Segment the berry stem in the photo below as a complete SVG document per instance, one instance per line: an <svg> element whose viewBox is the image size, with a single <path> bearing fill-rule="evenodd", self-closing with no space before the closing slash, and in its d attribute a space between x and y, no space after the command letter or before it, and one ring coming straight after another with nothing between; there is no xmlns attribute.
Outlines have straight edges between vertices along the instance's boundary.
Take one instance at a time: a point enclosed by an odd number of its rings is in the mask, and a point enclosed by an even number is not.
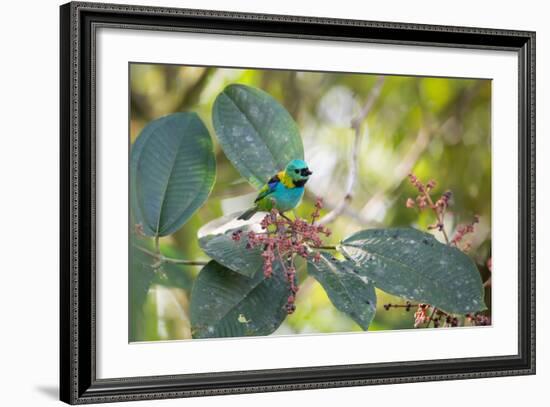
<svg viewBox="0 0 550 407"><path fill-rule="evenodd" d="M437 308L432 306L432 311L429 317L425 328L429 328L430 324L432 321L435 314L437 310Z"/></svg>
<svg viewBox="0 0 550 407"><path fill-rule="evenodd" d="M194 261L181 259L177 259L164 256L160 252L160 246L157 247L158 252L156 253L137 245L133 246L144 253L149 255L157 259L160 264L165 262L175 264L193 266L203 266L209 263L207 261ZM158 240L157 238L155 244Z"/></svg>
<svg viewBox="0 0 550 407"><path fill-rule="evenodd" d="M428 190L424 188L423 193L427 200L430 207L431 207L435 214L438 222L438 225L441 225L440 230L441 231L443 235L447 245L450 243L449 239L444 227L444 208L440 213L437 209L436 205L434 205L433 200L432 201L430 194L426 191Z"/></svg>

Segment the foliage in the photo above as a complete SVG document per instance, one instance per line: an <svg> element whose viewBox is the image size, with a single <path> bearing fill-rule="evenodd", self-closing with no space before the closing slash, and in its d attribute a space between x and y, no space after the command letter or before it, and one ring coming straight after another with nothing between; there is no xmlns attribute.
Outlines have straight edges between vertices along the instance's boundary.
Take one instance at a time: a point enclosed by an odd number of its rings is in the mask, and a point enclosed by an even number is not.
<svg viewBox="0 0 550 407"><path fill-rule="evenodd" d="M468 256L456 248L438 242L432 235L411 228L370 229L359 232L345 239L341 244L344 252L354 264L359 273L371 279L376 286L393 295L430 304L448 312L462 314L484 310L482 281L476 266Z"/></svg>
<svg viewBox="0 0 550 407"><path fill-rule="evenodd" d="M213 186L215 175L215 159L212 148L212 144L208 131L196 113L175 113L153 121L143 130L139 138L133 146L130 161L130 185L132 209L135 222L141 226L144 234L155 237L168 235L179 229L206 200Z"/></svg>
<svg viewBox="0 0 550 407"><path fill-rule="evenodd" d="M459 227L450 242L447 236L454 228L444 220L461 215L447 210L451 203L448 195L444 207L428 195L435 185L420 191L418 178L412 185L419 190L419 198L409 201L399 200L405 187L400 180L385 180L376 171L397 172L379 168L344 168L347 174L357 173L353 193L340 204L334 200L344 188L322 186L323 180L337 174L326 173L330 162L309 161L321 179L310 190L295 219L283 217L275 211L244 224L235 220L238 213L215 219L226 212L224 194L244 202L251 199L243 179L257 189L292 159L304 157L303 141L311 137L310 112L302 112L300 127L294 120L298 107L287 99L284 107L272 94L241 83L229 85L209 97L213 102L197 108L197 112L174 113L146 123L132 146L130 168L132 214L130 283L132 296L131 340L163 339L162 334L146 335L140 321L148 311L147 293L162 286L177 290L184 303L178 318L190 326L188 335L197 338L269 335L282 328L289 329L303 325L303 314L294 311L305 299L303 291L322 289L336 309L364 330L384 328L384 316L377 322L377 310L390 294L407 300L405 311L417 306L416 326L435 324L446 318L450 327L460 315L467 315L469 321L488 321L478 312L485 309L484 267L480 270L472 258L462 252L472 247L458 246L465 234L473 232L473 225ZM426 134L439 132L448 137L462 130L442 128L459 124L447 122L438 130L419 129L417 139L408 152L400 153L399 140L408 139L400 122L417 123L423 120L437 122L457 104L475 104L470 89L480 85L474 82L455 90L453 80L424 79L418 91L431 97L430 117L420 118L414 108L404 115L373 108L378 121L371 124L372 114L365 118L365 123L351 123L358 106L336 85L320 100L318 114L326 116L326 127L345 134L344 126L356 127L356 138L367 125L375 135L380 122L392 123L394 137L385 148L397 151L406 160L403 177L416 166L421 174L430 168L422 151L429 143ZM312 197L322 194L331 210L341 205L342 211L329 229L318 224L322 205ZM402 84L406 96L411 82L392 77L386 81L378 102L392 103L397 84ZM376 226L369 204L385 207L385 224L408 225L399 229ZM364 199L363 179L380 179L371 188L371 199L358 213L352 203ZM468 201L459 187L453 201L464 206L479 206L478 200ZM133 83L133 107L147 119L144 106L138 107L139 86ZM399 204L389 207L385 197L374 194L377 188L388 191ZM211 70L205 70L197 80L206 93ZM446 245L418 228L427 228L445 235ZM433 209L437 221L432 225L423 208ZM418 220L400 209L406 207L418 209ZM295 263L300 257L308 260L302 274ZM337 157L339 149L329 141L330 157ZM443 150L443 157L450 157L437 136L430 134ZM450 166L440 166L443 178L449 175ZM436 92L436 88L446 89L445 100ZM366 93L376 85L368 85L357 90ZM385 309L400 309L400 305L386 304ZM484 200L480 213L491 208ZM218 140L212 139L208 128L213 128ZM343 83L350 80L351 75L341 75ZM335 95L340 99L336 105L329 99ZM332 242L320 241L332 233ZM169 249L175 243L184 251ZM485 105L479 104L474 110L481 112ZM488 258L480 250L476 258ZM311 221L302 219L309 210ZM482 250L483 239L474 245ZM217 160L218 180L214 184ZM314 97L304 93L302 100ZM464 108L460 115L471 114ZM361 148L358 142L351 148ZM311 149L327 147L321 144Z"/></svg>
<svg viewBox="0 0 550 407"><path fill-rule="evenodd" d="M309 262L308 267L308 272L321 283L335 307L342 312L348 314L362 329L367 330L376 312L376 298L375 287L369 279L364 276L360 275L354 267L354 264L348 261L339 261L328 253L322 253L319 260Z"/></svg>
<svg viewBox="0 0 550 407"><path fill-rule="evenodd" d="M243 177L249 181L254 187L260 188L272 176L285 167L288 162L294 159L303 159L303 147L299 132L298 127L286 109L268 94L258 89L240 85L228 85L216 98L212 112L212 121L221 146L227 156Z"/></svg>
<svg viewBox="0 0 550 407"><path fill-rule="evenodd" d="M247 249L248 242L244 240L237 241L233 238L235 234L244 232L248 233L250 228L246 227L231 229L224 233L207 235L199 238L199 244L206 254L222 265L236 272L249 277L253 277L256 272L263 267L263 260L261 256L261 247Z"/></svg>
<svg viewBox="0 0 550 407"><path fill-rule="evenodd" d="M255 277L249 278L230 270L212 260L201 270L193 288L191 306L191 318L194 338L268 335L276 330L285 318L286 314L284 307L287 291L285 278L279 267L271 278L265 278L262 273L255 273Z"/></svg>

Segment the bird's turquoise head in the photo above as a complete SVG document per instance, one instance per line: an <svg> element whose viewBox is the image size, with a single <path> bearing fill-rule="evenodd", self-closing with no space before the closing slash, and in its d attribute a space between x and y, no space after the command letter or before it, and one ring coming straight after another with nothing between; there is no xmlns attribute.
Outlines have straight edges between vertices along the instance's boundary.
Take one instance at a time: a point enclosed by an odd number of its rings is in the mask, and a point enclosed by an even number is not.
<svg viewBox="0 0 550 407"><path fill-rule="evenodd" d="M297 159L290 161L287 165L285 169L285 173L292 179L293 183L297 186L303 186L308 181L309 177L312 173L308 167L307 163L304 160Z"/></svg>

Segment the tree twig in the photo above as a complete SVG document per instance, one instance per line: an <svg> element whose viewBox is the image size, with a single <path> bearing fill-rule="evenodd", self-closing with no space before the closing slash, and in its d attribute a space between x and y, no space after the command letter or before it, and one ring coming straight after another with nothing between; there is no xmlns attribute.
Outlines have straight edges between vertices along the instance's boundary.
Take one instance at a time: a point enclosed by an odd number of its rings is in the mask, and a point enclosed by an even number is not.
<svg viewBox="0 0 550 407"><path fill-rule="evenodd" d="M423 194L426 198L429 206L435 214L437 219L439 229L442 233L444 237L446 244L449 245L450 243L448 236L444 228L444 213L440 213L436 208L430 195L427 190L423 190Z"/></svg>
<svg viewBox="0 0 550 407"><path fill-rule="evenodd" d="M209 263L206 261L195 261L179 259L172 258L164 256L160 253L156 253L137 245L133 246L144 253L157 259L161 262L166 262L174 264L194 266L203 266Z"/></svg>
<svg viewBox="0 0 550 407"><path fill-rule="evenodd" d="M337 250L337 247L333 245L326 245L324 246L311 246L312 249L327 250Z"/></svg>
<svg viewBox="0 0 550 407"><path fill-rule="evenodd" d="M396 190L406 176L411 172L419 157L426 148L433 132L422 127L418 132L417 136L412 145L405 154L403 159L396 167L392 174L392 178L387 189L381 189L372 196L358 213L360 217L364 218L368 223L373 208L376 208L380 202L384 200L384 196Z"/></svg>
<svg viewBox="0 0 550 407"><path fill-rule="evenodd" d="M432 307L432 312L430 316L429 317L427 324L425 328L428 328L430 325L437 310L437 308L433 306Z"/></svg>
<svg viewBox="0 0 550 407"><path fill-rule="evenodd" d="M357 181L358 167L358 157L362 138L361 129L361 125L367 117L380 94L384 81L384 77L380 76L377 80L371 91L365 104L357 116L351 120L351 126L354 131L354 140L351 152L348 178L345 193L341 202L331 211L316 223L323 225L334 221L339 215L343 213L353 199L353 191Z"/></svg>

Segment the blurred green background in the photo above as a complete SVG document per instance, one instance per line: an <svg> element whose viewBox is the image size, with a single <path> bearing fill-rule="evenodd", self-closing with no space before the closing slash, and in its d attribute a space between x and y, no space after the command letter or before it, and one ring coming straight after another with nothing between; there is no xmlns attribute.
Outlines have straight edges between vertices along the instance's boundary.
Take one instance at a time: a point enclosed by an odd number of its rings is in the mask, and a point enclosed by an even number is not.
<svg viewBox="0 0 550 407"><path fill-rule="evenodd" d="M491 80L391 76L386 76L379 96L368 117L359 154L359 176L350 207L330 227L333 233L329 241L335 243L358 230L373 227L411 226L424 230L435 221L432 212L405 208L407 198L417 196L406 178L410 171L424 181L434 179L438 182L433 195L437 197L448 189L453 192L452 205L447 216L446 229L451 236L457 224L469 223L476 214L481 217L475 233L469 237L471 244L469 254L477 264L484 281L489 275L486 265L491 249ZM217 162L217 179L211 195L205 205L174 235L161 239L161 249L167 255L184 259L207 260L197 244L196 231L204 224L218 217L249 207L257 192L237 173L218 146L211 119L211 108L216 97L228 84L240 83L260 88L272 95L287 109L297 122L303 139L306 160L314 174L307 185L305 198L296 213L308 217L317 196L324 198L326 210L335 207L343 197L347 181L350 152L354 134L349 122L364 104L377 80L378 75L199 67L146 64L132 64L130 71L130 135L132 143L148 122L163 115L180 111L196 111L209 129L214 142ZM144 310L129 310L141 314L134 340L150 340L190 339L189 302L192 283L200 267L170 265L163 275L156 276L152 287L146 294ZM274 334L320 333L358 331L359 327L349 318L335 309L318 282L300 273L305 278L296 299L297 309ZM377 290L378 310L370 330L413 328L414 310L397 309L383 310L384 303L404 303L403 299L396 298ZM485 293L490 316L490 288Z"/></svg>

